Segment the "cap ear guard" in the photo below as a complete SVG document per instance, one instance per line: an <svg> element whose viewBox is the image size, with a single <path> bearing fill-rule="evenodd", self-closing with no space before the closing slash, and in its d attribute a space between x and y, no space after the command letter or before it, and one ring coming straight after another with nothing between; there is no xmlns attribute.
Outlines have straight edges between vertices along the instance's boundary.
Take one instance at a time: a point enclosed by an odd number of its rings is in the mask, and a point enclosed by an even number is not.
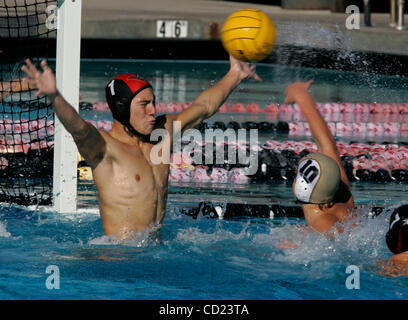
<svg viewBox="0 0 408 320"><path fill-rule="evenodd" d="M117 120L123 124L123 122L129 120L130 116L130 106L132 97L132 93L131 91L123 80L115 78L108 82L105 88L106 102L107 100L108 105L111 110L113 118Z"/></svg>
<svg viewBox="0 0 408 320"><path fill-rule="evenodd" d="M125 125L129 124L130 116L130 106L131 100L130 102L128 98L118 98L113 101L111 109L112 113L112 114L114 118L124 125Z"/></svg>

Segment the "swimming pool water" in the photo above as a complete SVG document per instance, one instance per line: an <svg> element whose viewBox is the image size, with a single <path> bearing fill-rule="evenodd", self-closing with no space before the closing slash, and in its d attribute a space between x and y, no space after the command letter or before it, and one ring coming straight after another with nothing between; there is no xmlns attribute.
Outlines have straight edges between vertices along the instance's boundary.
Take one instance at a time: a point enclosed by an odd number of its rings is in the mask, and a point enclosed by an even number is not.
<svg viewBox="0 0 408 320"><path fill-rule="evenodd" d="M2 207L0 213L0 299L226 299L407 299L407 278L386 278L376 273L375 263L390 256L384 240L387 224L387 214L373 219L364 218L353 232L339 236L334 242L314 233L301 237L298 231L301 221L257 219L215 220L200 217L196 219L180 214L179 209L170 203L170 208L157 237L153 238L141 233L135 235L134 239L120 243L109 243L108 239L102 236L100 218L96 215L59 216L51 212ZM350 264L360 267L360 290L350 290L346 288L346 269ZM46 268L51 265L58 266L60 273L60 290L47 290L46 285ZM277 246L282 238L298 243L298 249L282 249Z"/></svg>
<svg viewBox="0 0 408 320"><path fill-rule="evenodd" d="M390 278L379 275L376 262L392 257L386 246L384 236L388 226L388 212L373 219L364 216L364 208L357 227L350 231L350 227L332 242L314 232L304 235L299 231L304 224L304 220L290 219L248 219L218 220L199 216L197 220L182 214L181 209L204 200L294 205L290 183L276 183L249 185L219 185L175 183L170 185L167 213L162 227L155 236L137 232L132 240L121 242L110 241L103 233L99 214L85 210L97 207L96 188L91 182L81 182L78 191L79 212L62 216L43 208L24 208L13 205L1 205L0 213L0 299L408 299L408 282L406 278ZM356 102L408 102L408 78L273 65L259 64L257 68L259 75L265 79L264 83L245 82L229 97L229 102L258 102L261 106L272 102L283 102L285 86L295 80L316 79L311 91L317 101ZM104 86L110 78L119 73L130 72L142 74L153 83L158 102L192 101L199 93L221 77L228 69L227 62L185 61L84 61L81 66L81 101L104 101ZM406 201L406 184L353 183L352 190L358 205L394 207ZM350 264L360 268L360 290L348 290L345 284L348 275L346 269ZM47 276L46 267L56 265L60 271L60 290L49 290L46 286ZM283 249L278 246L283 238L298 244L297 248ZM109 113L82 113L88 117L109 118Z"/></svg>
<svg viewBox="0 0 408 320"><path fill-rule="evenodd" d="M264 81L260 83L253 80L245 81L227 98L230 103L240 102L244 103L255 102L263 106L271 102L283 103L286 86L295 81L315 80L310 90L316 102L357 102L402 103L408 101L408 81L407 77L381 75L369 73L359 73L282 65L257 63L256 72ZM80 95L82 100L89 101L105 101L104 94L104 88L107 82L116 75L122 73L135 73L143 76L152 83L157 101L168 103L174 101L184 102L192 100L202 91L222 78L228 70L230 64L226 61L153 60L84 60L81 64L81 76Z"/></svg>

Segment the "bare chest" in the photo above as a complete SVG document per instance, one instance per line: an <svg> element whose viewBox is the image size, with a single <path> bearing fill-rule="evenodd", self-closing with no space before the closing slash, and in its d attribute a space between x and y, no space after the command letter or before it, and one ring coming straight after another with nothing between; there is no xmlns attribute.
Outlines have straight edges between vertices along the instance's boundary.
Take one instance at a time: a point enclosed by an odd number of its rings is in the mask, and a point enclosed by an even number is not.
<svg viewBox="0 0 408 320"><path fill-rule="evenodd" d="M152 163L149 158L149 148L128 147L118 146L115 155L111 161L105 161L105 163L101 163L101 168L96 168L94 175L95 181L98 187L112 192L121 191L123 195L134 196L137 194L139 196L144 194L162 190L167 188L167 181L169 169L169 165L159 164L157 165Z"/></svg>

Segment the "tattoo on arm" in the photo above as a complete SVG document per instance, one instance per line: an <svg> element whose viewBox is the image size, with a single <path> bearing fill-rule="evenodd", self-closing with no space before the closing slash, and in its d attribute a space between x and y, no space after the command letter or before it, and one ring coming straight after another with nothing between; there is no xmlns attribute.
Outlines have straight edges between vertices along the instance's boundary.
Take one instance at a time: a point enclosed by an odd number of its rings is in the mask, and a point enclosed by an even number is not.
<svg viewBox="0 0 408 320"><path fill-rule="evenodd" d="M103 160L106 150L106 143L103 137L95 127L90 124L85 122L85 126L83 130L72 136L78 148L81 155L85 158L88 163L93 169Z"/></svg>

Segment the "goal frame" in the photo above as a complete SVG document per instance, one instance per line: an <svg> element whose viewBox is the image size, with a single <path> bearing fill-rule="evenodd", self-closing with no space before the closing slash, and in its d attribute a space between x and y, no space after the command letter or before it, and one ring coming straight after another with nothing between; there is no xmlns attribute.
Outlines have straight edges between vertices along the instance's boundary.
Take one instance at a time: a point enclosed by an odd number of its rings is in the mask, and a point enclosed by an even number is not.
<svg viewBox="0 0 408 320"><path fill-rule="evenodd" d="M80 63L81 23L82 0L65 0L58 1L57 16L57 40L56 73L57 89L68 103L73 106L76 111L79 112ZM72 137L63 126L55 114L54 119L55 132L54 139L53 183L53 209L59 213L72 213L77 211L77 148Z"/></svg>

